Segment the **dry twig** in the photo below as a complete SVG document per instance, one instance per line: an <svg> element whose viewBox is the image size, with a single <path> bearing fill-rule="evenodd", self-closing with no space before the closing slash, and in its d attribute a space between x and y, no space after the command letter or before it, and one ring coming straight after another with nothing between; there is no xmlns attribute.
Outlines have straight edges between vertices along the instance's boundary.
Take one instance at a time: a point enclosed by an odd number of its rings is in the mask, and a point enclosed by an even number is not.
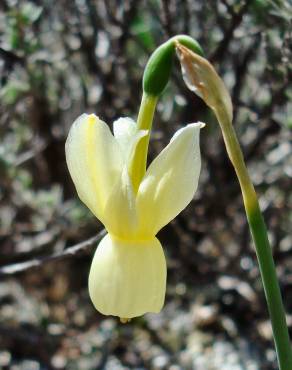
<svg viewBox="0 0 292 370"><path fill-rule="evenodd" d="M44 264L61 260L68 258L73 258L82 254L88 252L89 248L93 247L106 233L106 229L103 229L95 236L83 242L77 244L68 248L61 252L56 253L49 256L41 257L32 259L28 261L12 264L7 265L0 268L0 277L10 276L18 273L27 271L36 268L41 268Z"/></svg>

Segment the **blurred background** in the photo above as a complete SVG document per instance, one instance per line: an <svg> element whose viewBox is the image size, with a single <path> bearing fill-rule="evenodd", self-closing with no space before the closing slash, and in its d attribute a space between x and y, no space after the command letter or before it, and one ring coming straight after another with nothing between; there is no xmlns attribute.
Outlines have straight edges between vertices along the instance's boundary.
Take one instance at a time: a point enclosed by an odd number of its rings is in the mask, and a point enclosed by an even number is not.
<svg viewBox="0 0 292 370"><path fill-rule="evenodd" d="M177 61L170 82L159 103L150 148L150 160L165 146L175 131L187 123L200 120L208 124L201 134L202 167L199 188L193 201L176 219L158 234L167 255L168 275L166 303L160 314L148 314L123 325L116 318L103 316L95 311L89 299L87 288L88 271L96 243L95 236L103 227L79 201L65 163L64 145L71 123L83 112L95 112L110 125L119 116L137 117L141 95L141 81L144 67L151 53L160 44L175 34L189 34L200 42L208 59L214 64L231 92L234 106L234 122L268 227L291 333L292 329L292 271L291 214L291 181L292 173L291 140L291 78L291 2L283 0L152 0L148 1L88 0L1 0L0 5L0 205L0 368L17 370L62 369L124 369L271 370L277 368L270 326L258 268L245 217L239 186L226 154L220 131L213 115L200 99L185 88ZM75 246L75 253L68 253L68 247Z"/></svg>

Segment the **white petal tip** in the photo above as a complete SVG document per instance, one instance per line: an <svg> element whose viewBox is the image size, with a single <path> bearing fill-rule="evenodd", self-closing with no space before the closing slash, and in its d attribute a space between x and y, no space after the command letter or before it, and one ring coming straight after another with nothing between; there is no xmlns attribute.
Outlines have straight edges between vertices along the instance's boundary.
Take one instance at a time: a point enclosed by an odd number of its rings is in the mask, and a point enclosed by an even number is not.
<svg viewBox="0 0 292 370"><path fill-rule="evenodd" d="M200 121L186 125L189 126L189 125L197 128L201 128L200 129L205 127L206 125L206 124Z"/></svg>

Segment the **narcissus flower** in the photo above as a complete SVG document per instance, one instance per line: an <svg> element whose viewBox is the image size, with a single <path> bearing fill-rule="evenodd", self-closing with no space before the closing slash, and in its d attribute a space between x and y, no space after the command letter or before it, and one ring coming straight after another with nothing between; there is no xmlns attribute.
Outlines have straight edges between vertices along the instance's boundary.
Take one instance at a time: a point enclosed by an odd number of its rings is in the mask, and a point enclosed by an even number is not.
<svg viewBox="0 0 292 370"><path fill-rule="evenodd" d="M66 144L66 157L69 170L80 199L104 225L108 233L101 241L94 255L89 276L89 292L92 301L97 310L106 315L114 315L123 318L131 318L142 315L147 312L159 312L164 304L166 281L166 262L160 242L156 237L157 232L181 212L192 199L197 187L200 170L199 134L202 123L190 124L177 131L167 146L151 163L138 185L134 187L131 175L135 174L135 155L140 142L149 134L147 130L139 130L135 122L128 118L121 118L113 123L114 136L106 124L94 115L83 114L72 125Z"/></svg>

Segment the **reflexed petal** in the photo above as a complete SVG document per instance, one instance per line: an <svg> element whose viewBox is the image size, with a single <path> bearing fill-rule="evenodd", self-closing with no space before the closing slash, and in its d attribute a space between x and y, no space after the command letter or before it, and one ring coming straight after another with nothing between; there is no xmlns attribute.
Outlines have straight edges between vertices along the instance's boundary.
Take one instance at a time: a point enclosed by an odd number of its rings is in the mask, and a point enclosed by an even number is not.
<svg viewBox="0 0 292 370"><path fill-rule="evenodd" d="M183 210L192 199L197 188L201 165L199 143L199 131L205 125L199 122L198 123L190 124L178 131L167 146L150 165L143 180L140 185L137 197L137 209L139 220L141 224L141 235L156 235L157 232Z"/></svg>
<svg viewBox="0 0 292 370"><path fill-rule="evenodd" d="M135 195L133 191L132 185L129 177L128 172L126 165L125 165L122 173L119 179L114 186L106 204L104 211L104 223L109 233L123 239L127 239L133 237L135 232L137 228L137 220L135 202Z"/></svg>
<svg viewBox="0 0 292 370"><path fill-rule="evenodd" d="M102 240L97 249L93 259L89 276L89 293L92 301L96 309L103 314L118 316L122 318L131 318L145 314L147 312L159 312L163 305L165 296L166 276L166 264L164 254L160 242L155 238L152 240L135 243L128 242L111 238L108 233Z"/></svg>
<svg viewBox="0 0 292 370"><path fill-rule="evenodd" d="M118 180L123 167L120 149L108 126L96 116L92 114L91 115L83 114L74 122L70 130L66 143L66 157L68 168L77 191L80 198L85 204L96 216L102 220L103 216L103 210L110 194L115 184Z"/></svg>
<svg viewBox="0 0 292 370"><path fill-rule="evenodd" d="M125 161L129 163L134 151L137 144L141 138L147 135L148 131L146 130L138 130L135 122L131 118L126 117L120 118L113 123L113 127L114 135L120 146L124 157Z"/></svg>
<svg viewBox="0 0 292 370"><path fill-rule="evenodd" d="M116 138L123 150L123 152L127 150L129 146L129 142L133 139L131 138L136 135L137 131L137 126L135 122L135 121L128 117L122 117L113 122L113 130L115 138Z"/></svg>

